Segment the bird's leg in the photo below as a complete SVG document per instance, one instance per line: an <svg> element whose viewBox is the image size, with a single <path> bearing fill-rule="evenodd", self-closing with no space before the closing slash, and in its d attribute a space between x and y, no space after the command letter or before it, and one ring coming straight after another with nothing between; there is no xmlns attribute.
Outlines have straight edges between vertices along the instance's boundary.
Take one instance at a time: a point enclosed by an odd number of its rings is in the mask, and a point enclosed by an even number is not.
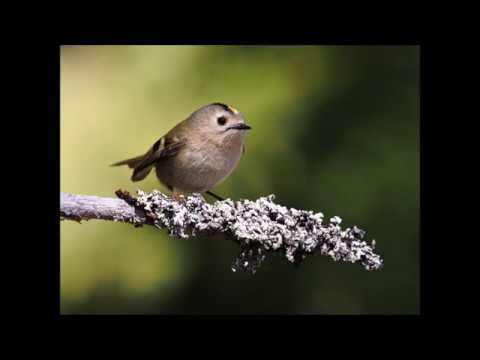
<svg viewBox="0 0 480 360"><path fill-rule="evenodd" d="M224 201L225 199L217 195L210 191L206 191L206 195L207 194L215 198L220 201Z"/></svg>

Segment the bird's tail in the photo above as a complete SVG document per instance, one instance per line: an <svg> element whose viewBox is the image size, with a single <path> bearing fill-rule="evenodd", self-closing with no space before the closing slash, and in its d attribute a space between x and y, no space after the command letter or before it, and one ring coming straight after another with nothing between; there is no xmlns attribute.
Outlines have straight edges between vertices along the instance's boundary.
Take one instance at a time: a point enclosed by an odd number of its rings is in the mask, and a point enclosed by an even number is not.
<svg viewBox="0 0 480 360"><path fill-rule="evenodd" d="M139 165L142 161L144 159L145 155L141 155L136 157L120 161L113 164L111 164L111 166L115 166L128 165L129 168L134 168Z"/></svg>
<svg viewBox="0 0 480 360"><path fill-rule="evenodd" d="M145 154L136 157L124 160L111 164L111 166L118 166L127 165L129 168L134 169L131 179L133 181L139 181L144 179L150 172L154 164L147 166L140 166L144 161L149 154Z"/></svg>

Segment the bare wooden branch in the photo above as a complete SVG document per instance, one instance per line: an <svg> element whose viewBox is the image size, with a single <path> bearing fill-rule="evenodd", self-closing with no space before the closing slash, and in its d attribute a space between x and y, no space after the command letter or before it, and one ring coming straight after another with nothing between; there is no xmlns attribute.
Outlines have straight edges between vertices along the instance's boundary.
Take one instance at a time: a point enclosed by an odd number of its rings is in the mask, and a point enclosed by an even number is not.
<svg viewBox="0 0 480 360"><path fill-rule="evenodd" d="M209 204L197 193L178 201L157 191L150 193L138 192L138 197L134 198L127 192L119 190L115 193L119 199L61 193L60 218L79 221L93 219L99 219L126 222L139 226L145 224L168 230L169 235L180 238L194 237L201 233L224 233L240 245L241 251L233 263L232 270L242 269L254 273L270 252L283 251L288 261L298 265L309 255L317 252L330 257L336 261L359 262L368 270L378 270L384 265L380 256L374 253L375 242L368 244L363 239L365 232L357 227L343 229L339 226L342 220L337 216L332 217L329 222L323 223L323 214L289 208L274 203L274 196L262 197L254 201L246 200L233 201L229 199Z"/></svg>
<svg viewBox="0 0 480 360"><path fill-rule="evenodd" d="M136 222L146 222L145 214L142 210L138 209L121 199L84 195L78 195L66 193L61 193L61 202L60 215L62 219L74 220L77 221L95 219L110 220L135 223Z"/></svg>

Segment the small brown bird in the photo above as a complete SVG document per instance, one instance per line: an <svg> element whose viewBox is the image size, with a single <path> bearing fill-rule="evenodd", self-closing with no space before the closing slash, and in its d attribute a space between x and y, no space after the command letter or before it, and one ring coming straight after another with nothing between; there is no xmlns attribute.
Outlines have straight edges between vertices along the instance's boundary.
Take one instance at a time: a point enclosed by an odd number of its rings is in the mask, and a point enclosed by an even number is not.
<svg viewBox="0 0 480 360"><path fill-rule="evenodd" d="M126 165L130 168L134 169L131 180L135 182L144 179L154 167L159 181L172 191L174 197L178 198L181 194L206 192L218 199L222 199L209 191L213 187L229 176L235 168L245 150L244 143L245 132L252 128L246 124L242 114L230 106L220 103L213 103L197 110L154 143L152 147L143 155L112 164L112 166Z"/></svg>

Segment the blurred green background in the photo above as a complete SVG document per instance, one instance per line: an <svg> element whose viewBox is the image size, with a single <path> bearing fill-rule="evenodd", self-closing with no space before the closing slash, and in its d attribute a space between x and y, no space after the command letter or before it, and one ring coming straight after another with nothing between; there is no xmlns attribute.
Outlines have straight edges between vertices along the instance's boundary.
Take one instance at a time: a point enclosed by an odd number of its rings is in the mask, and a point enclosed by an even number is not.
<svg viewBox="0 0 480 360"><path fill-rule="evenodd" d="M187 240L171 239L163 232L150 227L138 228L125 224L94 220L80 224L68 221L61 222L61 313L77 313L178 314L419 314L419 46L62 46L61 54L61 191L82 194L114 197L118 187L129 191L158 189L165 191L152 173L141 183L131 183L129 169L108 167L113 162L144 153L160 136L199 107L212 102L224 102L240 110L254 129L246 136L246 153L233 175L213 190L224 197L253 199L273 193L281 205L323 212L327 218L337 215L343 219L342 227L357 225L367 231L366 239L376 238L378 252L384 257L385 265L381 271L367 272L359 264L337 263L324 256L309 257L298 269L287 263L282 253L271 256L255 275L231 272L230 265L238 251L236 244L220 236Z"/></svg>

